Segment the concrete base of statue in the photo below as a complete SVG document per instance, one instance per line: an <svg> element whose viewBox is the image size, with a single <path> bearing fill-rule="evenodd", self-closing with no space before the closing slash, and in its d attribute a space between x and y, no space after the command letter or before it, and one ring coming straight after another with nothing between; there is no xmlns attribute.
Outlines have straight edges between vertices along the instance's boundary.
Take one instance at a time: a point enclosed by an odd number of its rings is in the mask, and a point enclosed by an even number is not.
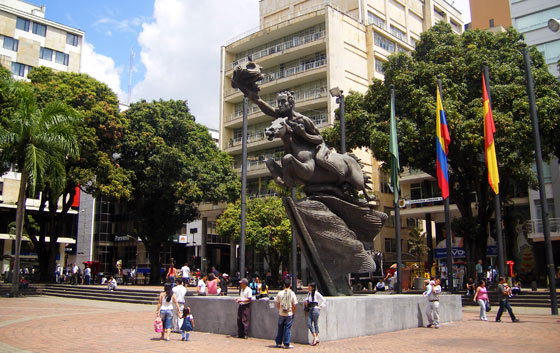
<svg viewBox="0 0 560 353"><path fill-rule="evenodd" d="M371 335L426 326L428 323L426 315L427 299L420 295L374 294L376 295L362 295L331 297L326 297L327 304L320 314L319 320L320 340L326 341ZM208 297L188 296L186 300L186 305L190 306L195 320L195 331L223 334L237 336L237 312L238 304L234 302L234 297ZM249 337L274 340L277 332L278 313L274 301L261 299L251 302L251 321L249 333ZM307 327L307 316L303 309L304 296L298 295L298 303L292 330L292 342L306 344L312 342L312 337ZM461 297L457 295L448 295L442 294L440 298L440 324L455 321L460 321L462 317Z"/></svg>

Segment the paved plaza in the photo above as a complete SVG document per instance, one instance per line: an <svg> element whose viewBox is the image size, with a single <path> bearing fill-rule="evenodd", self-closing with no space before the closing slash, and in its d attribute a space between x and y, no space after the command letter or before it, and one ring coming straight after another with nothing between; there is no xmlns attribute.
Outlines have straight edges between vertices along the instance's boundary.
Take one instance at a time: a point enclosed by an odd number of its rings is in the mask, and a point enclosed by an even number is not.
<svg viewBox="0 0 560 353"><path fill-rule="evenodd" d="M16 299L0 298L0 352L177 352L181 351L204 352L268 352L277 351L272 341L252 338L245 340L223 335L193 332L189 342L180 341L180 334L173 334L170 342L160 341L152 328L156 306L73 299L43 296ZM317 347L295 344L295 352L440 352L445 351L460 352L560 352L560 317L550 315L550 309L534 308L513 308L521 323L511 323L506 313L501 323L479 321L476 308L464 308L462 321L442 325L439 329L419 328L371 336L320 343ZM369 324L376 325L375 313L372 313ZM293 330L306 330L306 327L294 327ZM495 307L488 317L494 318ZM194 320L204 320L203 316Z"/></svg>

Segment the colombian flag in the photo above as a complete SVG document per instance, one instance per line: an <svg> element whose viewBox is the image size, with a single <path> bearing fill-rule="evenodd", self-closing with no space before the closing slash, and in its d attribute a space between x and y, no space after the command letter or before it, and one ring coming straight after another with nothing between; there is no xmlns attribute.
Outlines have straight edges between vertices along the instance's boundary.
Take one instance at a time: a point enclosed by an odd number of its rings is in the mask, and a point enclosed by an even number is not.
<svg viewBox="0 0 560 353"><path fill-rule="evenodd" d="M438 185L442 193L443 200L449 196L449 185L447 161L448 147L450 141L450 137L448 129L444 110L443 109L440 92L438 87L437 92L437 105L436 128L436 135L437 173Z"/></svg>
<svg viewBox="0 0 560 353"><path fill-rule="evenodd" d="M488 172L488 181L491 187L494 191L496 195L499 194L499 177L496 154L493 135L495 131L495 127L489 100L484 74L482 76L483 107L484 123L484 135L485 147L486 161Z"/></svg>

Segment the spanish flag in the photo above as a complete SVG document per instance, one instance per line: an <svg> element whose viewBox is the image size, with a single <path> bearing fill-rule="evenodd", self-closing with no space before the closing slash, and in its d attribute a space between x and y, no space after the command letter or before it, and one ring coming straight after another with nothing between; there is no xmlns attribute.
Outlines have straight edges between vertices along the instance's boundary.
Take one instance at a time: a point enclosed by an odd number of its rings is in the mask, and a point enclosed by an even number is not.
<svg viewBox="0 0 560 353"><path fill-rule="evenodd" d="M447 162L448 146L450 142L450 137L447 125L445 113L443 109L439 87L437 90L437 105L436 128L436 155L437 157L436 162L438 185L441 191L443 199L446 199L449 195L449 188L448 169Z"/></svg>
<svg viewBox="0 0 560 353"><path fill-rule="evenodd" d="M486 161L488 172L488 181L495 194L499 194L499 177L497 161L493 134L495 131L495 127L494 123L489 99L484 74L482 76L483 107L484 123L484 135L485 147Z"/></svg>

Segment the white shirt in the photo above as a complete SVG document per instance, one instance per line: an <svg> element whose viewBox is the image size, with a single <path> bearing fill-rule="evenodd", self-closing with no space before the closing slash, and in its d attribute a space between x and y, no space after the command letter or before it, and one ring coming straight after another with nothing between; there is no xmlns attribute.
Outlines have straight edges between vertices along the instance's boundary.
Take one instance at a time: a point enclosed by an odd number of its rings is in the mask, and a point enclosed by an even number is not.
<svg viewBox="0 0 560 353"><path fill-rule="evenodd" d="M184 278L190 277L190 268L187 266L183 266L181 269L183 279Z"/></svg>
<svg viewBox="0 0 560 353"><path fill-rule="evenodd" d="M297 305L297 299L295 293L290 289L285 289L281 291L280 291L274 300L278 303L280 303L279 311L279 315L282 316L292 316L293 314L293 305ZM289 296L290 298L288 299L290 303L289 308L288 310L284 310L281 303L282 303L284 296Z"/></svg>
<svg viewBox="0 0 560 353"><path fill-rule="evenodd" d="M90 276L91 274L91 270L90 268L86 268L84 271L84 275L86 276Z"/></svg>
<svg viewBox="0 0 560 353"><path fill-rule="evenodd" d="M184 303L185 301L185 296L187 292L187 289L182 285L176 285L172 290L175 295L178 302L179 303Z"/></svg>
<svg viewBox="0 0 560 353"><path fill-rule="evenodd" d="M252 299L252 291L250 287L248 286L246 286L244 290L243 288L240 292L240 296L239 300L244 301L248 301L246 302L241 302L238 304L242 305L246 305L249 304L251 299Z"/></svg>
<svg viewBox="0 0 560 353"><path fill-rule="evenodd" d="M200 288L199 293L202 294L206 294L206 284L201 278L198 282L197 286Z"/></svg>
<svg viewBox="0 0 560 353"><path fill-rule="evenodd" d="M78 267L76 264L72 269L72 273L75 274L77 273L79 268Z"/></svg>
<svg viewBox="0 0 560 353"><path fill-rule="evenodd" d="M318 304L321 308L324 308L326 305L326 301L325 299L319 291L318 292L316 289L314 298L312 298L311 293L312 292L308 292L306 299L307 302L309 303L313 302Z"/></svg>

